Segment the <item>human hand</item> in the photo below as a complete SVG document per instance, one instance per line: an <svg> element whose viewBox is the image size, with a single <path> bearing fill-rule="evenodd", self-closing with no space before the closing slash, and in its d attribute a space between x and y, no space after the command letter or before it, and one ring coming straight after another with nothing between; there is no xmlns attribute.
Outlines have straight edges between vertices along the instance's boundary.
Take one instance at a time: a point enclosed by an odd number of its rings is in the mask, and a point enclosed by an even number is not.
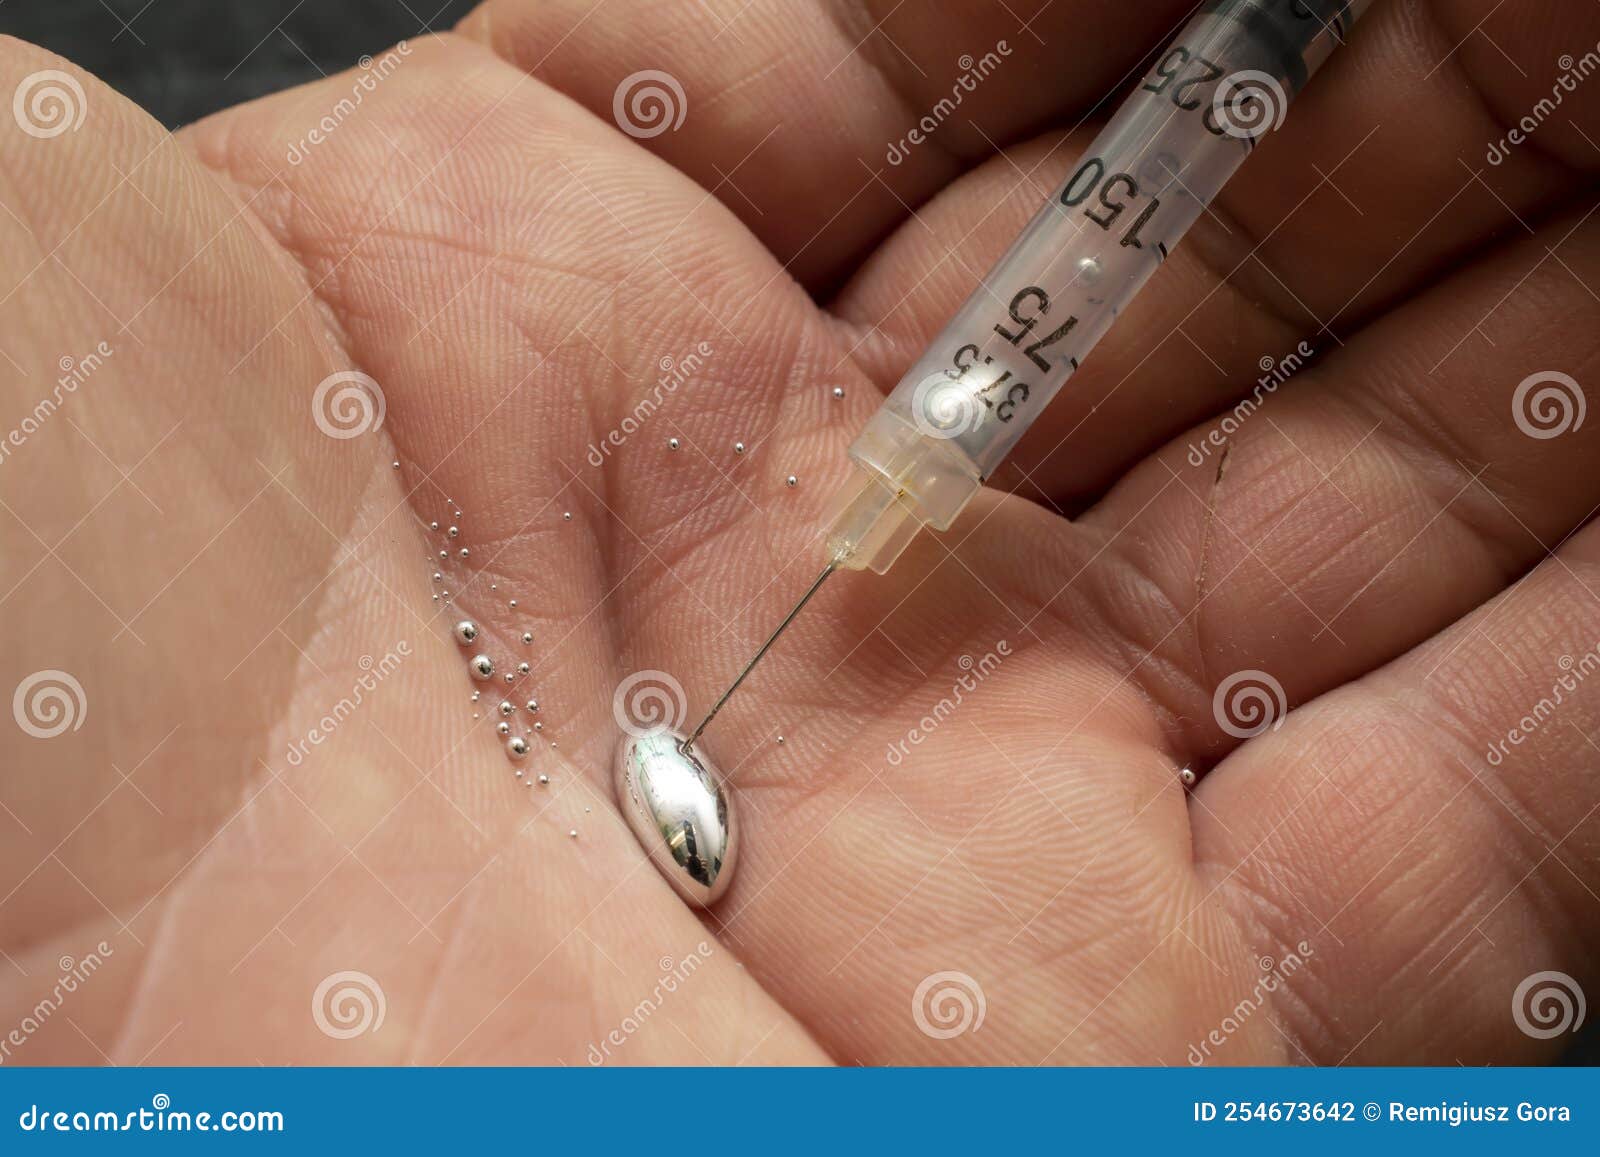
<svg viewBox="0 0 1600 1157"><path fill-rule="evenodd" d="M1079 156L1093 125L1064 134L1168 35L1188 4L1057 0L1023 28L1008 6L700 8L493 0L455 34L167 135L107 89L25 44L0 49L0 92L65 68L84 88L82 127L45 138L0 125L0 379L10 438L0 470L0 579L10 680L61 670L82 686L57 737L3 730L0 1026L24 1022L68 962L102 961L5 1061L500 1063L1183 1063L1539 1061L1561 1046L1520 1031L1508 1005L1524 977L1553 969L1592 985L1600 868L1600 691L1584 683L1530 729L1518 721L1600 662L1597 424L1535 438L1517 384L1543 370L1594 382L1600 89L1581 87L1497 166L1484 150L1550 91L1553 61L1595 50L1600 18L1585 5L1380 2L1033 431L1012 466L946 536L924 536L891 575L834 578L703 741L731 777L746 836L737 881L719 908L699 918L655 875L609 801L614 691L633 672L670 672L698 717L817 569L816 531L856 428ZM519 783L495 733L498 679L475 704L454 621L473 618L502 670L525 658L543 729ZM612 107L624 78L655 68L683 85L683 124L643 140L618 131ZM369 374L385 401L382 425L348 439L313 393L345 371ZM976 57L1000 62L898 165L884 160ZM1262 734L1229 706L1251 681L1283 694ZM1306 341L1322 352L1290 381L1257 391L1263 357L1283 362ZM662 404L617 445L606 438L655 396ZM664 358L685 369L683 384L658 392Z"/></svg>

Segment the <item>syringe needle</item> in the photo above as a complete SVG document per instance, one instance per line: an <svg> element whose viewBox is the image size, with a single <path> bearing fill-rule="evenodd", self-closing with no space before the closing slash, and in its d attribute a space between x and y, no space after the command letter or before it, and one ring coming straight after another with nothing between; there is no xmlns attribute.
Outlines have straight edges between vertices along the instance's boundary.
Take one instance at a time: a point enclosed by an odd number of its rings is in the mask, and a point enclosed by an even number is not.
<svg viewBox="0 0 1600 1157"><path fill-rule="evenodd" d="M835 571L837 564L831 561L822 571L766 640L755 653L734 681L716 701L709 712L682 745L683 749L688 751L711 721L784 631L822 586L825 580Z"/></svg>

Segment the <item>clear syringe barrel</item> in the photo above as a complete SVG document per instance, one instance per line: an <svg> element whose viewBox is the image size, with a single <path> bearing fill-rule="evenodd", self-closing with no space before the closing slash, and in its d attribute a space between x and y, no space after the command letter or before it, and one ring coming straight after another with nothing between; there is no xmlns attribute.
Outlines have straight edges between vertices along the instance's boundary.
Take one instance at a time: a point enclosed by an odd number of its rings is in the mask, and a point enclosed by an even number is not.
<svg viewBox="0 0 1600 1157"><path fill-rule="evenodd" d="M1292 98L1345 36L1372 0L1210 0L1154 63L1072 172L900 382L849 449L855 473L836 506L826 548L836 566L884 572L924 525L945 531L1078 368L1089 352L1263 137L1280 123Z"/></svg>

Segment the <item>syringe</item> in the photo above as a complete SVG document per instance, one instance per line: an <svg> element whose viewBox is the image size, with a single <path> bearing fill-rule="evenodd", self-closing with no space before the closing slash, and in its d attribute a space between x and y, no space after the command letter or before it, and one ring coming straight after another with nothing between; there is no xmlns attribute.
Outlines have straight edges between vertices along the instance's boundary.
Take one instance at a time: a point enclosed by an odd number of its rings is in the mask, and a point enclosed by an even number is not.
<svg viewBox="0 0 1600 1157"><path fill-rule="evenodd" d="M923 527L946 531L1078 368L1116 318L1267 133L1281 125L1290 101L1346 37L1373 0L1207 0L1087 150L1056 195L1049 199L866 425L848 451L856 475L838 496L826 540L826 566L684 743L690 746L827 578L838 569L887 571Z"/></svg>

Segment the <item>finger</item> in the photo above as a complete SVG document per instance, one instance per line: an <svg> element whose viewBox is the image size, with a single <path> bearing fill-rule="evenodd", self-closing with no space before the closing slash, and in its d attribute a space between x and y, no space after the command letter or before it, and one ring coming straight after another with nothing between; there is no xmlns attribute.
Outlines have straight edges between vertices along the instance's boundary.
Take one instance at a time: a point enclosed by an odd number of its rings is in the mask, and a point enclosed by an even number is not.
<svg viewBox="0 0 1600 1157"><path fill-rule="evenodd" d="M665 5L599 10L585 1L489 0L460 26L513 63L630 132L721 198L809 288L834 286L863 253L914 206L995 146L1054 118L1069 116L1125 81L1139 58L1171 30L1189 5L1183 0L1131 5L1102 0L1017 5L1000 2L894 5L759 3L725 0L686 9ZM666 98L665 117L683 116L670 132L640 111L617 118L615 106L651 85ZM662 71L668 79L640 77Z"/></svg>
<svg viewBox="0 0 1600 1157"><path fill-rule="evenodd" d="M1594 993L1600 912L1600 649L1600 527L1590 526L1505 594L1403 659L1294 713L1280 730L1245 745L1202 784L1194 816L1195 856L1217 894L1245 912L1262 954L1304 941L1313 949L1273 1013L1284 1031L1313 1062L1473 1064L1550 1061L1577 1030L1574 987Z"/></svg>
<svg viewBox="0 0 1600 1157"><path fill-rule="evenodd" d="M1600 348L1591 329L1556 322L1582 309L1600 275L1600 224L1590 215L1554 219L1522 242L1459 274L1365 330L1323 364L1264 397L1261 405L1189 432L1133 474L1085 522L1123 535L1126 561L1172 598L1167 605L1113 610L1161 661L1140 667L1191 751L1207 756L1228 749L1249 726L1227 715L1224 688L1239 672L1265 673L1289 704L1304 702L1399 655L1493 596L1600 506L1600 475L1594 465L1600 430L1578 418L1582 386L1600 371ZM1547 399L1518 385L1544 368L1573 375L1546 383Z"/></svg>
<svg viewBox="0 0 1600 1157"><path fill-rule="evenodd" d="M1071 510L1105 489L1136 457L1285 372L1281 367L1306 362L1302 347L1330 349L1373 316L1504 235L1523 235L1523 225L1591 186L1600 151L1527 142L1486 163L1487 148L1506 134L1499 111L1536 98L1529 85L1565 75L1546 46L1551 27L1572 46L1600 41L1600 13L1587 6L1540 7L1543 20L1477 3L1464 6L1378 5L1294 104L1282 129L1264 143L1110 332L1027 437L997 482ZM887 389L916 358L1037 208L1070 173L1090 139L1088 131L1028 144L978 169L923 207L874 258L834 305L851 326L856 359ZM1600 141L1600 92L1579 86L1542 119L1538 140ZM1449 10L1452 20L1490 16L1464 46L1454 26L1436 26L1430 13Z"/></svg>

